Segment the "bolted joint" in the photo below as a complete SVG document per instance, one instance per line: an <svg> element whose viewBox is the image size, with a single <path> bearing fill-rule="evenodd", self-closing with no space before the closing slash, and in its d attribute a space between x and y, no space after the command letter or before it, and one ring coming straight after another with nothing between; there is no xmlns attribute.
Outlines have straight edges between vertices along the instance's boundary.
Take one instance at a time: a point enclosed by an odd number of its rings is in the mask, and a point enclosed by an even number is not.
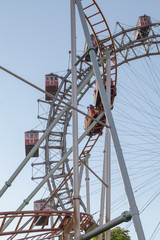
<svg viewBox="0 0 160 240"><path fill-rule="evenodd" d="M130 212L128 211L124 211L126 212L123 212L121 216L122 216L123 221L126 222L130 221L132 217Z"/></svg>
<svg viewBox="0 0 160 240"><path fill-rule="evenodd" d="M76 199L81 200L81 197L80 196L74 197L73 195L73 200L78 200Z"/></svg>
<svg viewBox="0 0 160 240"><path fill-rule="evenodd" d="M85 178L86 182L88 180L89 182L90 178Z"/></svg>
<svg viewBox="0 0 160 240"><path fill-rule="evenodd" d="M29 204L29 201L26 199L25 198L23 202L26 204L24 205L27 205Z"/></svg>
<svg viewBox="0 0 160 240"><path fill-rule="evenodd" d="M8 181L6 181L5 184L8 188L9 187L11 186L11 183Z"/></svg>

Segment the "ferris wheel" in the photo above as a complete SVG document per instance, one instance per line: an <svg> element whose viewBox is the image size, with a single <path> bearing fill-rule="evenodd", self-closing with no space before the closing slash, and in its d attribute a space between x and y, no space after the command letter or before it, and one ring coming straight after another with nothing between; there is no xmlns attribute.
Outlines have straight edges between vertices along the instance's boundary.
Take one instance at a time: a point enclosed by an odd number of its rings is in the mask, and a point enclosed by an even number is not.
<svg viewBox="0 0 160 240"><path fill-rule="evenodd" d="M32 235L32 227L36 225L38 217L44 220L39 225L44 227L50 217L56 218L55 222L60 223L57 229L54 233L49 232L50 236L45 233L45 238L59 234L61 234L64 228L74 216L68 212L73 210L73 171L69 156L72 150L67 151L67 136L71 118L72 118L72 111L66 104L70 105L72 93L71 70L68 70L67 74L63 77L53 73L45 75L46 91L54 95L54 102L51 96L46 94L45 100L38 100L40 110L43 104L49 106L49 113L39 114L39 119L46 121L46 129L52 125L53 130L51 129L49 134L45 137L45 141L44 145L40 145L39 151L44 150L44 161L37 159L32 163L33 171L33 180L44 179L50 174L49 178L46 180L50 194L50 198L40 201L39 210L46 205L52 199L52 206L53 211L58 210L61 215L54 213L49 214L44 210L36 215L32 213L25 213L32 219L29 227ZM110 30L102 13L95 1L88 2L85 6L85 1L81 1L83 8L83 12L90 28L90 34L94 50L87 46L84 56L77 56L77 68L78 104L85 98L86 93L88 93L91 88L94 89L95 80L92 63L89 55L90 51L95 51L97 60L101 66L100 71L104 86L106 79L106 49L111 56L111 76L113 83L113 90L111 96L111 109L113 106L114 99L116 95L117 77L117 66L135 59L150 55L159 55L158 43L157 38L152 44L151 40L155 35L154 28L157 24L148 23L150 28L144 31L148 33L143 37L144 28L139 26L132 29L127 29L111 37ZM103 106L101 98L98 103L95 101L94 111L96 110L99 112L92 112L90 106L87 118L92 117L86 128L87 134L80 139L81 142L85 136L86 142L83 146L79 158L80 171L82 175L83 167L83 162L87 168L89 155L97 142L100 138L105 127L107 126ZM29 153L33 146L37 144L38 134L42 134L45 130L26 131L26 153ZM85 202L81 198L80 202L81 208L86 214L81 216L82 225L81 230L84 231L93 221L92 215L87 214L87 207ZM131 42L128 32L139 30L139 32L135 40ZM92 129L90 128L96 113L99 117L98 121L102 120L102 126L100 122L95 122ZM144 53L136 54L136 47L142 46ZM12 237L24 228L17 225ZM23 213L17 213L19 219L22 219ZM117 61L116 55L120 55L122 60ZM33 237L33 236L27 238L39 239L40 235ZM36 151L34 157L38 157L40 154ZM98 86L96 90L95 99L98 94ZM118 37L123 37L119 43ZM56 165L62 160L61 165ZM9 214L7 219L12 219ZM130 52L135 56L131 57ZM128 44L126 39L129 39ZM57 226L53 224L52 227ZM153 44L155 47L153 50ZM27 141L31 141L29 144ZM123 27L119 24L121 28Z"/></svg>

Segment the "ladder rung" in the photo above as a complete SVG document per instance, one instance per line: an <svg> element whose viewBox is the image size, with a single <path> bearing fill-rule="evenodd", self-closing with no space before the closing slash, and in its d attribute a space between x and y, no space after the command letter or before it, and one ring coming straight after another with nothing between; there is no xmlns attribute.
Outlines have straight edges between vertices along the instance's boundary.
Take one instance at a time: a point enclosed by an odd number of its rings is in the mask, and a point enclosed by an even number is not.
<svg viewBox="0 0 160 240"><path fill-rule="evenodd" d="M91 145L89 145L85 147L87 147L88 148L93 146Z"/></svg>
<svg viewBox="0 0 160 240"><path fill-rule="evenodd" d="M87 150L82 152L84 152L84 154L89 152L89 150Z"/></svg>
<svg viewBox="0 0 160 240"><path fill-rule="evenodd" d="M101 12L96 12L98 13L93 14L86 18L90 18L95 16L99 14Z"/></svg>
<svg viewBox="0 0 160 240"><path fill-rule="evenodd" d="M92 139L89 141L95 141L97 139Z"/></svg>
<svg viewBox="0 0 160 240"><path fill-rule="evenodd" d="M92 27L97 25L105 21L103 20L99 22L92 25Z"/></svg>
<svg viewBox="0 0 160 240"><path fill-rule="evenodd" d="M102 39L97 42L102 42L110 39L110 37L107 38L103 39Z"/></svg>
<svg viewBox="0 0 160 240"><path fill-rule="evenodd" d="M109 29L106 29L102 30L98 32L94 33L97 34L107 31Z"/></svg>
<svg viewBox="0 0 160 240"><path fill-rule="evenodd" d="M85 10L90 7L94 5L94 3L82 9Z"/></svg>

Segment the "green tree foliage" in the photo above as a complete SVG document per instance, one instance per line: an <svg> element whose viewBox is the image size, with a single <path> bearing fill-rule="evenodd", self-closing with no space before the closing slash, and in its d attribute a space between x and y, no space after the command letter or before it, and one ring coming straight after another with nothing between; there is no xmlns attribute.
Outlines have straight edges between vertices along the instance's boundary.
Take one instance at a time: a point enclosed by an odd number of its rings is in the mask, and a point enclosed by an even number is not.
<svg viewBox="0 0 160 240"><path fill-rule="evenodd" d="M131 240L130 236L128 235L129 231L121 228L119 227L117 227L111 230L111 240Z"/></svg>
<svg viewBox="0 0 160 240"><path fill-rule="evenodd" d="M121 228L120 227L115 227L117 228L113 228L111 231L111 240L131 240L130 236L128 235L129 231ZM94 237L93 240L97 240L98 238L99 237ZM105 236L103 232L103 240L105 239Z"/></svg>

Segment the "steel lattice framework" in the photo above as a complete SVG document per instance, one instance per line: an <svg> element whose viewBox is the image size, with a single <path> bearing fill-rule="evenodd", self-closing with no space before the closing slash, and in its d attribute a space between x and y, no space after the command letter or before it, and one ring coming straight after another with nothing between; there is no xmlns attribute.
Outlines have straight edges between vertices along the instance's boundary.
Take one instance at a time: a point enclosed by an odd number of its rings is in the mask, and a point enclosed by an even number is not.
<svg viewBox="0 0 160 240"><path fill-rule="evenodd" d="M49 179L47 183L53 203L52 209L57 211L22 212L0 213L1 225L1 236L6 235L10 235L9 239L13 239L19 233L25 233L42 232L35 236L27 237L24 239L40 239L42 236L46 238L54 235L61 234L71 219L73 219L73 212L69 211L73 209L72 196L72 188L73 182L72 177L73 173L70 167L68 157ZM106 21L102 13L97 4L94 0L86 1L83 0L82 3L85 16L90 28L90 32L94 34L97 42L98 48L97 60L99 61L103 58L105 58L105 51L111 49L112 49L111 63L111 75L115 84L115 88L116 90L117 76L117 67L134 60L144 57L160 54L159 48L160 46L160 23L152 23L149 35L145 38L137 40L134 39L134 31L140 28L138 27L124 29L119 22L117 24L121 30L112 36ZM42 179L47 175L67 152L67 143L66 145L67 130L72 116L71 109L68 108L61 116L61 114L66 104L61 104L61 100L66 103L70 102L72 94L71 71L70 68L65 76L58 76L61 81L60 85L55 97L56 101L50 101L38 100L39 109L45 109L47 105L49 107L49 111L42 114L39 112L38 118L46 121L46 129L54 120L58 119L56 126L47 137L44 144L40 146L44 151L45 158L39 159L32 164L33 170L33 180ZM77 56L77 86L80 90L78 96L78 104L95 82L95 78L92 78L93 74L93 67L91 62L87 62L81 56ZM79 163L83 162L96 143L103 130L103 126L100 126L99 133L95 136L90 136L87 140L85 145L79 157ZM51 227L47 229L44 224L40 229L34 229L37 218L45 216L47 220L54 215L55 220ZM84 231L93 221L92 216L85 213L81 213L81 230ZM16 218L18 219L17 224L13 230L9 232L2 232L7 219ZM103 77L105 76L106 66L105 59L101 64L101 73ZM80 203L84 212L86 211L86 207L82 200ZM26 217L29 218L25 223L22 220ZM87 84L81 89L81 87L86 80ZM45 129L38 131L43 133ZM24 224L20 225L22 221Z"/></svg>
<svg viewBox="0 0 160 240"><path fill-rule="evenodd" d="M0 235L4 237L7 236L7 240L15 238L17 235L23 239L39 239L43 237L46 239L48 238L48 239L56 235L58 235L62 234L62 233L65 228L73 218L74 214L73 212L66 211L47 211L41 210L43 211L35 211L5 212L1 212L0 215L0 226L1 232L4 227L5 227L5 223L10 219L13 219L15 223L14 227L12 227L12 230L4 230ZM84 231L84 229L87 229L92 221L93 217L91 215L84 213L80 213L80 222L81 220L80 227L81 231ZM49 227L49 222L51 218L54 218L54 223L50 226ZM72 224L71 231L73 231L73 222ZM40 224L39 223L39 222L44 222Z"/></svg>
<svg viewBox="0 0 160 240"><path fill-rule="evenodd" d="M112 36L115 44L115 49L117 56L117 66L121 66L122 64L127 63L134 60L155 55L159 55L160 53L159 49L160 47L160 23L154 23L150 24L151 28L148 37L137 40L135 40L134 36L134 32L139 29L141 29L144 27L137 27L125 29L121 25L121 24L117 22L117 25L120 29L120 31Z"/></svg>
<svg viewBox="0 0 160 240"><path fill-rule="evenodd" d="M147 38L139 40L134 40L134 31L141 27L136 27L128 29L124 29L118 22L117 24L121 31L112 36L114 41L115 47L114 51L117 55L117 62L114 56L111 68L115 69L125 63L141 58L160 54L159 48L160 42L160 34L158 34L160 30L160 23L151 23L151 30ZM49 170L48 166L51 166L52 162L53 161L49 161L49 148L57 148L61 149L61 157L66 150L66 145L67 127L69 126L69 122L71 118L71 111L69 110L65 114L60 120L57 125L62 125L62 132L52 132L46 141L45 150L46 162L44 163L46 167L46 175ZM62 79L62 82L57 93L57 98L65 100L69 100L69 97L71 97L71 81L67 79L69 79L72 70L68 70L68 73L63 78L60 76L58 77ZM90 63L86 62L77 55L77 61L79 61L79 69L77 77L78 81L77 83L79 87L85 79L89 76L92 70L92 66ZM72 176L70 179L71 184L70 187L70 190L66 182L66 191L60 192L57 196L59 200L59 205L55 208L59 210L60 204L63 211L65 208L61 200L61 196L64 195L66 202L71 204L68 209L69 211L72 207L72 204L70 192L72 192ZM60 173L54 175L51 184L48 180L48 185L51 193L53 193L52 184L56 190L56 185L55 181L60 178L67 177L67 175L71 170L68 165L68 161L66 160L63 167L63 174L60 175ZM53 103L48 103L51 105L47 124L58 116L58 114L64 106L59 102L55 103L51 102ZM87 92L95 83L95 79L91 78L90 81L83 91L80 94L78 98L78 102L84 97ZM89 153L97 140L91 143L92 139L90 137L84 149L85 155ZM107 47L111 45L109 38L103 39L96 35L96 39L99 39L99 43L107 43ZM90 26L92 26L89 19L99 14L92 15L88 17L86 16L88 22ZM116 71L118 70L114 71L112 76L116 76ZM84 7L85 11L90 7ZM81 203L84 209L85 209L84 203ZM88 151L87 145L91 146ZM99 136L98 134L96 140L101 134L101 130ZM80 155L80 156L84 155L83 151ZM51 145L48 143L52 141ZM59 182L63 181L61 178ZM95 30L92 29L94 34ZM43 119L41 116L38 117ZM56 143L59 142L59 145ZM41 103L43 102L39 100ZM35 164L32 165L35 166Z"/></svg>
<svg viewBox="0 0 160 240"><path fill-rule="evenodd" d="M107 32L108 27L107 25L107 29L98 31L95 27L103 22L104 20L98 19L98 15L101 14L100 10L94 0L92 3L84 7L85 16L90 27L91 31L95 36L99 46L99 54L98 59L103 56L104 43L109 48L113 47L114 52L114 56L112 58L112 63L111 67L112 71L112 76L115 82L117 81L117 67L129 62L140 58L147 57L160 54L159 48L160 44L160 23L152 23L150 32L148 37L138 40L134 40L134 32L142 27L137 27L125 29L121 25L120 23L116 23L120 30L117 34L112 35L112 42L110 37L101 37L101 34ZM55 174L49 182L48 180L48 185L51 193L55 192L51 188L58 190L57 196L58 202L55 209L66 209L65 206L68 206L67 211L73 208L71 195L72 191L72 186L73 182L72 177L73 173L68 164L68 160L65 160L63 168L63 174ZM77 60L79 63L77 67L78 69L77 82L78 88L86 78L91 74L92 70L92 64L88 62L85 62L84 58L77 56ZM71 79L70 81L71 70L68 70L68 73L63 77L59 76L62 80L61 84L56 97L64 100L68 100L71 96ZM59 147L62 146L61 155L66 151L66 145L67 127L69 126L69 122L71 118L71 112L69 109L65 114L63 118L57 123L57 126L61 124L63 126L61 134L59 141L60 142ZM80 155L79 160L84 161L86 155L89 154L101 134L103 127L101 127L100 134L95 137L91 137L88 139L84 148ZM48 123L57 117L59 112L63 107L61 103L57 102L56 104L52 102L51 105L48 119ZM45 156L48 156L50 143L49 145L50 139L52 142L51 146L56 146L57 142L57 139L53 138L54 134L57 136L59 133L52 132L46 141L45 150ZM95 83L95 79L91 78L89 82L85 87L78 97L78 102L83 98L88 91ZM48 165L51 166L51 162L49 161L49 157L46 157L45 163L46 169L46 175L48 172ZM97 13L92 9L92 13L88 13L90 8L94 7L98 9ZM102 68L102 72L106 69L103 63ZM84 210L86 209L85 204L81 202ZM61 180L56 184L57 179ZM97 16L97 23L95 20ZM103 15L100 16L104 19ZM109 34L111 36L110 31Z"/></svg>
<svg viewBox="0 0 160 240"><path fill-rule="evenodd" d="M97 43L99 51L98 58L104 58L106 50L111 48L113 52L111 60L112 66L112 78L115 84L115 88L116 90L117 74L117 66L116 55L114 45L108 25L100 9L95 1L87 1L87 5L84 0L83 12L84 11L86 19L91 29L91 33L95 36ZM55 161L55 155L62 157L66 151L66 145L67 127L69 126L69 122L71 118L71 112L69 109L57 123L57 128L62 130L55 132L51 133L46 140L46 144L41 148L45 148L45 161L41 163L33 163L32 166L34 167L38 165L45 165L45 170L46 176L51 169L58 161L57 158ZM65 182L63 190L58 192L56 196L58 202L53 204L54 208L58 210L70 210L73 208L72 199L72 188L73 182L72 177L68 180L71 182ZM62 80L56 95L57 99L65 101L69 100L72 96L71 87L71 79L70 81L71 70L69 70L65 77L58 77ZM64 163L51 178L48 182L48 187L52 195L54 189L56 189L59 183L65 179L70 169L67 158ZM79 68L77 78L77 88L81 85L91 73L92 69L91 63L85 62L84 58L77 56L78 68ZM59 101L55 101L50 103L50 109L49 114L47 118L47 127L57 117L59 113L64 107ZM100 135L103 127L101 127L99 133L96 137L90 137L83 151L79 156L83 156L83 161L85 157L90 152ZM80 93L78 97L78 103L81 100L90 88L95 82L91 80ZM105 70L106 72L105 61L102 65L102 74L105 78ZM81 205L85 212L85 205L81 200ZM48 102L43 101L39 99L39 103L43 103L48 104ZM54 153L54 157L51 153L51 149L59 153ZM41 178L42 176L38 177L33 177L33 179ZM41 116L38 117L44 120L45 118ZM101 37L102 32L105 37Z"/></svg>

